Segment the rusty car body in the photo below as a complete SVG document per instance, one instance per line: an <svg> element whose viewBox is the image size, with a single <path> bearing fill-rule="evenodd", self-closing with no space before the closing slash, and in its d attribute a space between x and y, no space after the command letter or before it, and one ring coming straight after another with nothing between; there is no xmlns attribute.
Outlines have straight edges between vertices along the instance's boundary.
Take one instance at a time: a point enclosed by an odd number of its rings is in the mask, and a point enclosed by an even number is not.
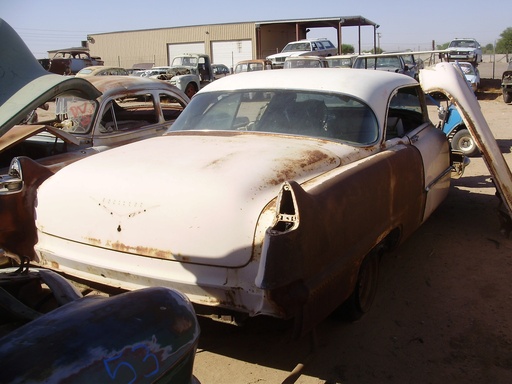
<svg viewBox="0 0 512 384"><path fill-rule="evenodd" d="M77 77L100 76L110 76L114 75L119 76L128 76L129 72L125 69L120 67L112 66L98 65L82 68L75 76Z"/></svg>
<svg viewBox="0 0 512 384"><path fill-rule="evenodd" d="M75 87L66 90L47 84L51 88L46 95L49 99L40 102L51 106L50 110L32 124L17 125L0 138L0 168L7 167L14 156L27 156L47 165L54 164L57 168L83 157L131 142L163 134L177 118L189 101L188 97L175 87L167 83L151 79L127 76L90 76L81 83L75 83ZM77 88L89 88L98 94L94 97L76 95Z"/></svg>
<svg viewBox="0 0 512 384"><path fill-rule="evenodd" d="M373 300L380 252L398 245L428 218L448 193L453 165L447 137L429 121L423 90L413 78L392 73L336 68L252 72L219 79L197 94L166 135L113 149L69 165L42 182L37 191L36 224L38 232L34 259L46 266L92 284L132 290L148 286L167 286L181 290L196 304L200 314L224 313L237 317L263 315L295 319L297 333L303 333L338 308L344 305L355 319L367 312ZM142 175L153 182L150 189L133 186L133 175ZM75 179L89 174L94 183L78 184ZM27 162L13 168L30 171Z"/></svg>
<svg viewBox="0 0 512 384"><path fill-rule="evenodd" d="M272 70L272 62L268 60L262 59L252 59L250 60L243 60L238 62L235 67L234 73L250 72L254 71L267 70Z"/></svg>
<svg viewBox="0 0 512 384"><path fill-rule="evenodd" d="M496 179L497 188L507 209L511 206L510 173L483 117L473 94L450 63L433 69L425 70L424 89L412 77L386 72L337 68L250 72L217 80L199 92L165 135L129 144L77 161L54 173L26 157L14 158L0 194L4 208L31 202L23 218L5 209L0 217L19 221L12 232L0 231L0 245L10 256L30 260L97 287L133 290L150 286L177 288L188 296L200 314L240 317L263 315L295 320L297 333L303 333L342 306L356 319L369 310L375 293L380 252L400 244L423 223L440 204L449 191L451 174L461 174L465 159L452 152L445 134L430 123L424 92L440 92L453 99Z"/></svg>
<svg viewBox="0 0 512 384"><path fill-rule="evenodd" d="M325 57L319 56L290 56L285 59L283 69L304 68L328 68L329 66L328 62Z"/></svg>
<svg viewBox="0 0 512 384"><path fill-rule="evenodd" d="M48 70L50 72L61 75L75 75L82 69L86 67L98 65L102 65L105 63L98 57L91 57L87 49L83 48L72 48L70 49L60 50L56 52L54 56L51 58Z"/></svg>

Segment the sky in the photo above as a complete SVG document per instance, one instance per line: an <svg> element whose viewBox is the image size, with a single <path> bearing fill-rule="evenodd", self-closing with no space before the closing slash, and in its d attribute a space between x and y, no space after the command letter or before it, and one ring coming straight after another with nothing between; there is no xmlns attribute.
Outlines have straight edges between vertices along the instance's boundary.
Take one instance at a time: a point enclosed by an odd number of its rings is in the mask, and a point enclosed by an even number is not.
<svg viewBox="0 0 512 384"><path fill-rule="evenodd" d="M441 45L456 37L473 37L483 46L495 43L505 29L512 26L512 2L507 0L467 0L463 1L445 0L412 1L402 0L327 0L317 1L295 0L291 1L261 0L254 2L221 1L217 2L198 0L194 3L178 0L153 0L145 2L129 0L90 0L86 1L36 0L0 0L0 17L14 28L37 58L48 57L47 51L80 46L82 40L86 40L88 34L134 30L228 23L352 16L362 16L379 25L379 46L385 51L415 50L432 50L432 44ZM373 46L373 27L361 27L361 50L370 50ZM358 46L357 27L342 28L343 43ZM335 29L313 29L306 37L327 37L337 44Z"/></svg>

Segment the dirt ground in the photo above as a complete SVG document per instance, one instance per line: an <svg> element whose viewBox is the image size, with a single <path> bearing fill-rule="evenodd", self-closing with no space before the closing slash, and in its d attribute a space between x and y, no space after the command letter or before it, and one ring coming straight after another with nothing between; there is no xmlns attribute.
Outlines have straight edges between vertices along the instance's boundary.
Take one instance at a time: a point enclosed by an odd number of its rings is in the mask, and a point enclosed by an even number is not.
<svg viewBox="0 0 512 384"><path fill-rule="evenodd" d="M481 157L474 157L462 179L455 180L448 198L423 226L397 250L384 256L381 267L378 293L373 307L369 313L356 323L343 323L330 318L320 324L312 336L293 341L287 328L281 323L266 319L254 318L242 328L200 319L202 331L194 371L195 376L203 383L284 383L295 368L300 370L295 382L303 384L340 383L474 383L512 383L512 240L501 235L496 211L497 201L487 168ZM486 89L478 95L482 110L508 163L512 165L510 121L512 105L506 105L497 90Z"/></svg>

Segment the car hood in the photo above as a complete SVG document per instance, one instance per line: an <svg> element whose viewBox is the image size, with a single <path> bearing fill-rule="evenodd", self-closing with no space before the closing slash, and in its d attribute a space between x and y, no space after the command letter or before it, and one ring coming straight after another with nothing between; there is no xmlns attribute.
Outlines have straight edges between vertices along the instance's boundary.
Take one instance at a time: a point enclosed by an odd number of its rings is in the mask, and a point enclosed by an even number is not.
<svg viewBox="0 0 512 384"><path fill-rule="evenodd" d="M184 134L172 134L131 144L96 155L65 167L43 183L38 190L37 226L40 231L72 241L143 256L220 266L233 267L246 264L252 256L255 235L259 218L277 195L284 181L294 180L301 183L335 168L351 159L365 156L365 150L335 143L337 155L332 152L332 143L297 137L278 137L266 134L192 133ZM266 215L263 231L271 224L274 215ZM94 175L94 179L85 181L80 177L84 174Z"/></svg>
<svg viewBox="0 0 512 384"><path fill-rule="evenodd" d="M33 136L45 131L53 135L70 144L79 145L80 143L79 139L73 135L59 128L47 125L15 125L10 130L0 137L0 152L1 152L29 137Z"/></svg>
<svg viewBox="0 0 512 384"><path fill-rule="evenodd" d="M310 51L292 51L288 52L283 52L271 55L267 57L268 59L286 57L291 57L304 55L306 54L310 55L313 53Z"/></svg>
<svg viewBox="0 0 512 384"><path fill-rule="evenodd" d="M420 82L424 91L428 93L439 92L444 94L456 105L465 124L475 141L489 170L497 190L505 208L502 213L506 216L506 226L512 227L512 174L494 137L483 115L477 99L472 91L466 85L464 75L451 64L444 62L420 71Z"/></svg>
<svg viewBox="0 0 512 384"><path fill-rule="evenodd" d="M2 85L0 89L0 137L8 131L15 125L20 123L28 113L61 93L66 92L82 97L93 99L102 94L86 80L73 77L68 77L49 73L42 67L16 32L4 20L0 18L0 53L0 65L2 76Z"/></svg>

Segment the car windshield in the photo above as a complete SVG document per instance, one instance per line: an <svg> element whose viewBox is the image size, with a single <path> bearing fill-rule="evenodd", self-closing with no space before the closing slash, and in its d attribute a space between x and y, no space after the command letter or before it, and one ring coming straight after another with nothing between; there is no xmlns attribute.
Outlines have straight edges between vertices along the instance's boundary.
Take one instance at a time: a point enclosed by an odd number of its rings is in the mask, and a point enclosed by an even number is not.
<svg viewBox="0 0 512 384"><path fill-rule="evenodd" d="M172 62L171 66L175 67L184 66L190 66L194 67L197 66L198 62L198 58L196 57L190 57L186 56L188 57L175 57Z"/></svg>
<svg viewBox="0 0 512 384"><path fill-rule="evenodd" d="M354 65L354 68L386 68L390 67L397 68L401 68L400 62L397 57L381 57L379 58L363 58L357 59Z"/></svg>
<svg viewBox="0 0 512 384"><path fill-rule="evenodd" d="M333 59L327 58L330 67L350 67L352 66L352 62L350 58L339 58Z"/></svg>
<svg viewBox="0 0 512 384"><path fill-rule="evenodd" d="M264 70L263 63L241 63L237 65L235 69L235 73L246 72L257 71Z"/></svg>
<svg viewBox="0 0 512 384"><path fill-rule="evenodd" d="M89 68L85 68L81 70L77 73L81 75L88 74L89 74L93 72L93 70Z"/></svg>
<svg viewBox="0 0 512 384"><path fill-rule="evenodd" d="M282 52L303 51L311 51L311 44L308 42L303 42L299 43L290 43L286 45Z"/></svg>
<svg viewBox="0 0 512 384"><path fill-rule="evenodd" d="M302 91L250 90L227 92L211 92L196 95L184 111L168 131L204 130L249 131L277 133L319 137L350 142L365 145L373 143L379 138L379 132L377 120L371 108L359 100L347 95L339 95Z"/></svg>
<svg viewBox="0 0 512 384"><path fill-rule="evenodd" d="M322 63L318 60L298 59L294 59L292 60L286 60L284 64L284 68L319 68L323 67Z"/></svg>
<svg viewBox="0 0 512 384"><path fill-rule="evenodd" d="M476 74L476 72L474 68L471 64L467 63L460 63L454 62L453 64L455 68L459 67L463 73L463 74L467 76L467 75L471 76Z"/></svg>
<svg viewBox="0 0 512 384"><path fill-rule="evenodd" d="M476 44L474 41L470 40L455 40L457 41L452 41L449 46L452 47L471 48L476 48Z"/></svg>

